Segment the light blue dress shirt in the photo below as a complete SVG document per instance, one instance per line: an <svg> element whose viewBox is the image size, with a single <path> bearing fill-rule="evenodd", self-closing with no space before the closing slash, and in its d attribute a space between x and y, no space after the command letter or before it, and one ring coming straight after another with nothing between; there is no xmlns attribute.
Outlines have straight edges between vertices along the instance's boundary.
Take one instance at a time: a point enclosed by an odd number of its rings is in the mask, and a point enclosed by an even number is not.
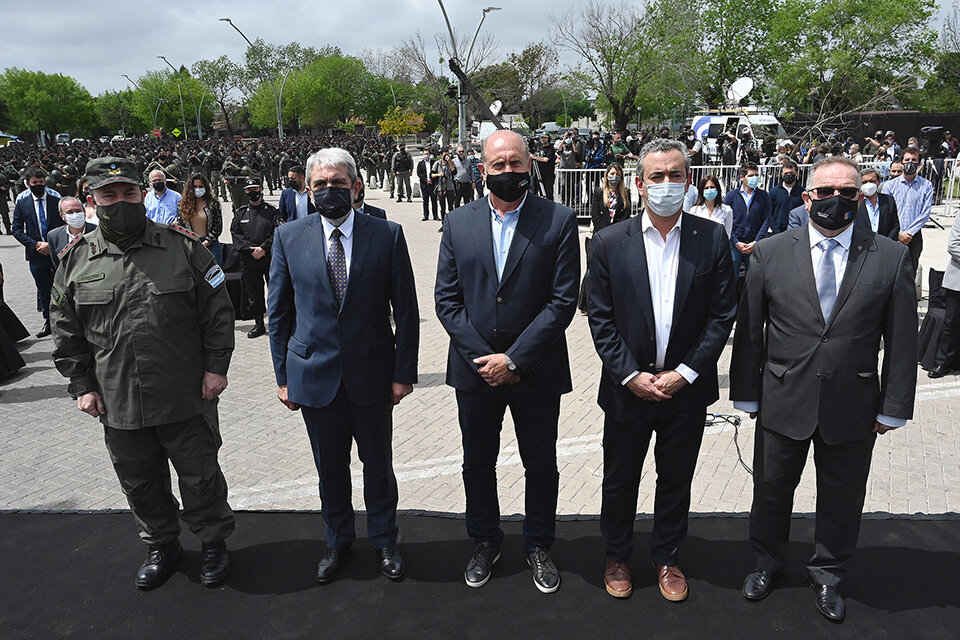
<svg viewBox="0 0 960 640"><path fill-rule="evenodd" d="M498 279L498 282L502 276L505 264L516 229L519 216L526 199L525 194L516 210L505 213L502 219L493 206L488 197L488 201L490 208L492 233L494 248L494 256Z"/></svg>
<svg viewBox="0 0 960 640"><path fill-rule="evenodd" d="M933 196L933 188L931 183L921 176L917 175L913 181L907 181L903 175L885 184L884 193L891 195L896 201L901 230L912 235L922 230L929 218L931 213Z"/></svg>
<svg viewBox="0 0 960 640"><path fill-rule="evenodd" d="M156 191L152 190L146 195L144 202L146 209L146 216L151 220L155 222L169 225L176 219L178 208L178 204L181 198L180 194L173 191L168 188L164 192L162 196L158 197Z"/></svg>

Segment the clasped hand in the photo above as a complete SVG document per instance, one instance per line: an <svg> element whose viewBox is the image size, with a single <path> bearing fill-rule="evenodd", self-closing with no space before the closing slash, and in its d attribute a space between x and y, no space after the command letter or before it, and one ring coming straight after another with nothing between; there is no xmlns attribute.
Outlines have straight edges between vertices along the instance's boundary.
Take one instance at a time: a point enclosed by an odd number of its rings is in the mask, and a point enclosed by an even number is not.
<svg viewBox="0 0 960 640"><path fill-rule="evenodd" d="M505 354L490 354L473 359L473 362L480 367L478 372L486 383L492 387L500 386L506 384L514 384L520 381L519 375L508 369Z"/></svg>
<svg viewBox="0 0 960 640"><path fill-rule="evenodd" d="M642 400L657 402L672 399L673 395L688 383L686 379L674 370L654 374L642 372L632 378L626 385L631 392Z"/></svg>

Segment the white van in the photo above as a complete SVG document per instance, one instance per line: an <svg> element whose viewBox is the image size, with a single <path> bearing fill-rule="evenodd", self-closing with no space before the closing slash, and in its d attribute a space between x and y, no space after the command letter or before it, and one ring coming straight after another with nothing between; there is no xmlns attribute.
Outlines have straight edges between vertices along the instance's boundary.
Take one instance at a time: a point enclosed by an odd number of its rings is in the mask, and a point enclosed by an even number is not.
<svg viewBox="0 0 960 640"><path fill-rule="evenodd" d="M771 111L764 111L754 107L739 109L702 111L693 116L691 126L698 140L702 140L706 160L713 162L719 161L717 139L726 131L733 132L739 140L749 131L756 140L763 141L772 137L779 141L787 138L786 130Z"/></svg>

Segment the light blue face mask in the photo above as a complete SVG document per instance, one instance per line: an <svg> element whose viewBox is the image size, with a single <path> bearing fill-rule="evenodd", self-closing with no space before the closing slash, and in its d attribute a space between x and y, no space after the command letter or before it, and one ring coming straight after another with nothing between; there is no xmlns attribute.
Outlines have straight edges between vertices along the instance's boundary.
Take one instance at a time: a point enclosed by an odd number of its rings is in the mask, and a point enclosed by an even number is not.
<svg viewBox="0 0 960 640"><path fill-rule="evenodd" d="M703 191L703 196L705 200L710 202L714 201L717 197L719 193L716 188L708 188Z"/></svg>
<svg viewBox="0 0 960 640"><path fill-rule="evenodd" d="M747 186L751 188L757 188L760 182L760 179L759 175L748 176L746 182Z"/></svg>

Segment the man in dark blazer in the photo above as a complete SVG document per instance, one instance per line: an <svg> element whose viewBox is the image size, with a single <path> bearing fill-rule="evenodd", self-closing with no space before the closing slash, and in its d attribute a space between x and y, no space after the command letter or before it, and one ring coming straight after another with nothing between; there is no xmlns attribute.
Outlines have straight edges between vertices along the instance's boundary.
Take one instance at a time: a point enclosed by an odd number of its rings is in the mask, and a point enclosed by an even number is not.
<svg viewBox="0 0 960 640"><path fill-rule="evenodd" d="M760 181L758 165L748 161L739 166L738 174L741 184L739 188L730 190L724 198L724 203L733 209L733 223L730 236L731 250L735 275L739 278L741 267L745 270L749 269L749 256L756 242L767 235L768 229L776 225L773 215L772 204L768 193L759 187Z"/></svg>
<svg viewBox="0 0 960 640"><path fill-rule="evenodd" d="M44 320L44 327L36 336L40 338L50 335L49 312L51 290L54 277L54 268L47 239L48 232L64 223L58 214L59 198L46 193L46 173L40 167L32 167L25 172L24 178L31 193L16 202L13 220L13 235L25 248L25 256L36 284L41 309Z"/></svg>
<svg viewBox="0 0 960 640"><path fill-rule="evenodd" d="M859 205L857 223L866 223L873 232L897 241L900 233L900 225L896 202L893 196L879 192L879 187L882 181L877 169L867 168L861 171L861 189L864 195Z"/></svg>
<svg viewBox="0 0 960 640"><path fill-rule="evenodd" d="M361 215L365 214L377 218L385 220L387 219L386 213L384 209L370 205L365 203L365 188L362 184L359 194L355 198L353 206L354 211Z"/></svg>
<svg viewBox="0 0 960 640"><path fill-rule="evenodd" d="M422 221L428 221L432 205L432 213L434 221L439 221L438 210L438 197L436 193L436 184L433 179L431 172L432 158L429 148L424 151L423 158L417 163L416 170L419 182L422 197L423 213Z"/></svg>
<svg viewBox="0 0 960 640"><path fill-rule="evenodd" d="M353 199L362 185L352 156L344 149L330 148L316 152L307 161L307 178L319 215L311 215L280 226L275 233L269 296L269 332L279 400L292 410L301 409L318 471L327 547L317 569L316 581L327 584L340 570L356 536L351 492L350 451L353 438L363 464L363 485L368 535L378 551L382 573L392 579L402 578L405 569L397 544L396 513L398 494L392 463L392 408L411 392L417 377L419 318L412 268L401 226L352 211ZM391 328L391 307L396 329Z"/></svg>
<svg viewBox="0 0 960 640"><path fill-rule="evenodd" d="M774 223L771 228L773 233L779 233L785 231L788 227L790 210L803 204L802 195L805 189L804 185L798 182L798 164L790 159L783 161L781 168L780 184L773 187L769 193L771 201L771 212Z"/></svg>
<svg viewBox="0 0 960 640"><path fill-rule="evenodd" d="M775 576L786 567L791 510L794 493L813 442L817 481L816 551L807 564L807 575L816 593L816 607L826 617L839 623L845 616L844 602L837 588L855 551L875 436L905 424L913 415L917 360L917 308L910 259L906 247L853 222L858 205L860 181L857 165L845 157L830 157L816 163L811 171L811 187L804 196L810 208L810 224L767 239L756 247L739 310L730 371L733 406L758 417L754 453L754 492L749 534L755 563L742 588L747 600L760 600L770 593ZM883 363L877 371L881 338L883 342Z"/></svg>
<svg viewBox="0 0 960 640"><path fill-rule="evenodd" d="M59 201L58 209L60 217L64 222L64 224L48 232L48 242L50 246L50 257L55 271L58 267L60 253L72 242L84 234L96 230L97 226L86 221L84 207L80 200L71 196L66 196Z"/></svg>
<svg viewBox="0 0 960 640"><path fill-rule="evenodd" d="M305 171L303 167L297 166L288 170L287 187L281 193L278 207L280 218L287 223L315 212L316 208L311 200L306 186Z"/></svg>
<svg viewBox="0 0 960 640"><path fill-rule="evenodd" d="M656 494L651 553L662 596L674 602L686 599L688 592L685 578L678 566L678 550L686 534L691 485L706 420L706 408L720 397L716 365L732 327L736 311L736 285L727 236L721 224L682 212L684 190L690 186L689 158L683 142L658 138L641 148L636 182L639 194L646 194L641 215L594 234L590 262L589 322L595 345L603 365L597 401L605 412L603 441L604 465L602 492L601 529L608 551L604 579L608 594L622 598L632 594L631 559L639 483L643 464L652 434L656 432Z"/></svg>
<svg viewBox="0 0 960 640"><path fill-rule="evenodd" d="M575 313L580 271L577 224L573 211L529 193L530 154L522 137L511 131L497 131L485 140L482 169L491 194L447 214L440 248L435 293L437 315L450 337L445 383L456 389L464 453L463 474L466 497L466 528L476 545L464 577L470 587L480 587L488 581L504 535L499 525L496 473L500 431L506 407L510 406L526 478L524 535L527 557L537 588L548 594L559 587L560 575L548 552L554 540L559 476L556 459L560 396L573 390L564 333Z"/></svg>

